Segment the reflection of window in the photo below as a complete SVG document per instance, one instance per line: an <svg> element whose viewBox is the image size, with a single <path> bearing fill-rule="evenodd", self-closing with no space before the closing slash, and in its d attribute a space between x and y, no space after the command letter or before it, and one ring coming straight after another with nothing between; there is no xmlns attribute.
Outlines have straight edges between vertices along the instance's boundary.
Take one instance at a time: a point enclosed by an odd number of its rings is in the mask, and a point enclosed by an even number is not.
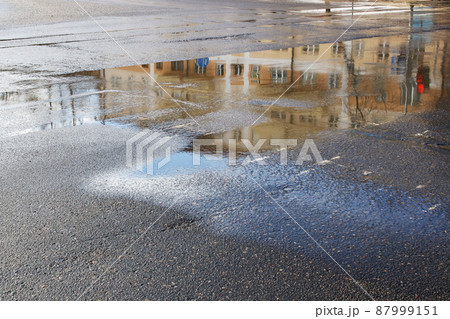
<svg viewBox="0 0 450 319"><path fill-rule="evenodd" d="M233 66L234 70L234 75L238 76L241 75L243 67L243 65L241 64L236 64Z"/></svg>
<svg viewBox="0 0 450 319"><path fill-rule="evenodd" d="M378 55L378 59L381 60L386 60L388 57L389 59L390 47L389 43L385 42L381 43L380 43L377 50Z"/></svg>
<svg viewBox="0 0 450 319"><path fill-rule="evenodd" d="M301 79L301 83L304 84L315 85L317 82L317 74L312 72L306 72L302 75Z"/></svg>
<svg viewBox="0 0 450 319"><path fill-rule="evenodd" d="M195 71L197 74L205 74L206 72L206 67L198 67L196 64Z"/></svg>
<svg viewBox="0 0 450 319"><path fill-rule="evenodd" d="M271 111L271 116L269 116L273 119L281 119L283 118L283 114L281 112L277 111Z"/></svg>
<svg viewBox="0 0 450 319"><path fill-rule="evenodd" d="M260 66L258 65L252 65L252 69L251 74L252 83L260 83Z"/></svg>
<svg viewBox="0 0 450 319"><path fill-rule="evenodd" d="M172 96L174 98L179 98L177 99L183 98L183 91L173 91Z"/></svg>
<svg viewBox="0 0 450 319"><path fill-rule="evenodd" d="M184 62L182 61L175 61L171 62L171 70L174 71L181 71L183 70Z"/></svg>
<svg viewBox="0 0 450 319"><path fill-rule="evenodd" d="M161 62L157 63L156 64L156 69L162 70L163 68L163 63Z"/></svg>
<svg viewBox="0 0 450 319"><path fill-rule="evenodd" d="M287 71L284 69L280 67L272 67L271 70L271 82L274 83L286 83L287 77Z"/></svg>
<svg viewBox="0 0 450 319"><path fill-rule="evenodd" d="M116 88L120 87L121 83L121 77L116 76L112 76L111 79L111 84L112 88Z"/></svg>
<svg viewBox="0 0 450 319"><path fill-rule="evenodd" d="M223 76L224 74L224 65L222 64L217 64L216 67L216 75L219 76Z"/></svg>
<svg viewBox="0 0 450 319"><path fill-rule="evenodd" d="M329 117L328 124L329 122L329 127L337 127L337 124L339 120L339 117L335 115L330 115Z"/></svg>
<svg viewBox="0 0 450 319"><path fill-rule="evenodd" d="M332 49L332 53L335 55L341 55L345 50L344 44L341 42L337 42L333 44Z"/></svg>
<svg viewBox="0 0 450 319"><path fill-rule="evenodd" d="M329 73L328 83L328 87L329 89L338 88L339 86L339 74L337 73L331 73L330 75Z"/></svg>
<svg viewBox="0 0 450 319"><path fill-rule="evenodd" d="M354 43L353 47L354 53L357 57L363 57L364 55L364 44L363 40L358 40Z"/></svg>
<svg viewBox="0 0 450 319"><path fill-rule="evenodd" d="M303 53L309 55L317 55L319 52L319 45L307 45L303 47Z"/></svg>
<svg viewBox="0 0 450 319"><path fill-rule="evenodd" d="M142 64L141 66L144 68L148 68L150 66L147 64Z"/></svg>
<svg viewBox="0 0 450 319"><path fill-rule="evenodd" d="M381 94L376 96L375 98L377 102L385 102L386 100L386 94L387 93L383 92Z"/></svg>

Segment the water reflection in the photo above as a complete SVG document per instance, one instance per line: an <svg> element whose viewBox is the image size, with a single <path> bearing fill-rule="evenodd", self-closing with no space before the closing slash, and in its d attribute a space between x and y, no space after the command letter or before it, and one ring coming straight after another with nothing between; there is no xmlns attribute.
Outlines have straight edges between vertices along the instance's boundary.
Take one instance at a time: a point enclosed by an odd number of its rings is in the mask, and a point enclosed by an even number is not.
<svg viewBox="0 0 450 319"><path fill-rule="evenodd" d="M13 135L31 131L83 124L88 122L117 123L148 127L171 128L191 125L191 115L204 127L196 131L215 137L246 138L298 138L328 128L343 128L358 127L367 123L379 123L392 120L405 113L432 109L447 92L448 63L446 59L448 31L399 36L363 39L329 44L314 44L291 48L209 57L207 64L205 59L169 61L73 74L62 78L50 86L24 92L0 92L0 112L5 113L1 125L6 135ZM263 113L262 121L252 124ZM322 53L321 58L312 65ZM287 90L281 98L276 99Z"/></svg>

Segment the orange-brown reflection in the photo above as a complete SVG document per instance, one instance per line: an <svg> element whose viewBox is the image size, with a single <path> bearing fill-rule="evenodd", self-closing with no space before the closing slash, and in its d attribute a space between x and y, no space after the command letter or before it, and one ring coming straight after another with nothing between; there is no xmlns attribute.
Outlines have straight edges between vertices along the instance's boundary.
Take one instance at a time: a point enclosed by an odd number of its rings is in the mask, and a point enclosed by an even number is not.
<svg viewBox="0 0 450 319"><path fill-rule="evenodd" d="M83 118L107 122L112 120L147 127L159 123L174 122L192 117L213 127L220 119L216 115L223 111L230 111L233 117L238 118L245 112L251 112L256 120L261 114L263 123L253 124L252 120L232 130L222 129L207 129L217 136L247 136L251 138L297 138L331 127L342 128L357 127L365 123L378 123L392 120L407 112L425 111L434 108L447 93L448 68L447 53L447 32L438 32L389 37L362 39L332 44L314 44L291 48L210 57L208 66L199 66L196 59L162 62L79 73L74 76L94 76L97 82L85 83L55 84L50 88L16 96L12 93L3 93L0 97L0 103L5 104L15 101L30 103L48 99L50 111L67 109L70 103L70 112L64 112L60 122L81 123ZM41 127L54 127L47 124Z"/></svg>

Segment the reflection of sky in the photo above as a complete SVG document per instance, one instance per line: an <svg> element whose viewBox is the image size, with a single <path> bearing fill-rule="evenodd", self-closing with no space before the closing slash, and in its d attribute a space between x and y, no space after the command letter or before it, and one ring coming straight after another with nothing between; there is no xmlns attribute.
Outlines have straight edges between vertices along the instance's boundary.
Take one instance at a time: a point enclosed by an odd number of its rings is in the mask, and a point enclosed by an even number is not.
<svg viewBox="0 0 450 319"><path fill-rule="evenodd" d="M433 21L433 15L432 15L428 13L415 13L413 14L412 15L412 19L411 24L413 28L416 28L421 30L422 31L430 30L433 26L434 22ZM433 9L431 8L422 8L422 10L427 9Z"/></svg>
<svg viewBox="0 0 450 319"><path fill-rule="evenodd" d="M155 160L153 163L153 176L168 176L183 175L194 174L200 171L209 170L221 170L225 169L228 165L227 158L216 157L217 160L206 159L204 156L201 156L200 165L193 165L193 152L180 152L171 154L170 160L167 164L160 168L157 167L161 160Z"/></svg>
<svg viewBox="0 0 450 319"><path fill-rule="evenodd" d="M391 187L385 187L374 181L354 179L350 181L338 177L349 172L330 160L325 169L312 165L299 166L274 164L272 156L268 160L271 164L262 166L255 163L245 166L228 167L225 172L226 162L209 162L211 170L220 169L220 171L202 172L202 179L199 170L188 171L192 163L190 155L186 153L174 154L174 166L165 166L166 173L162 170L156 173L159 178L142 178L143 174L130 175L121 171L95 175L86 186L89 190L107 194L130 196L138 200L150 200L163 205L177 201L178 208L194 218L203 217L204 223L215 231L234 237L251 239L285 245L296 243L307 246L310 241L274 202L271 197L312 233L315 238L333 247L351 247L351 253L365 253L378 238L388 239L393 234L402 234L402 241L411 241L419 236L431 240L438 237L446 230L446 215L441 203L414 196L410 193L402 193ZM366 233L363 237L354 236L355 232L362 224ZM270 197L257 186L255 180L264 186ZM171 173L172 167L179 170ZM181 174L186 169L189 173ZM223 192L224 184L227 190Z"/></svg>

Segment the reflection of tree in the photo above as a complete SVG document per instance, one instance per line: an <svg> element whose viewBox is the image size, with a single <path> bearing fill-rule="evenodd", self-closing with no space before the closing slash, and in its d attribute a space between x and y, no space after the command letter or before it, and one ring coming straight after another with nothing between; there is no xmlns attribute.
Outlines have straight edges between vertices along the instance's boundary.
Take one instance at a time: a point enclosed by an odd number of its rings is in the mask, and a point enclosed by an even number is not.
<svg viewBox="0 0 450 319"><path fill-rule="evenodd" d="M425 44L426 38L421 33L417 34L412 33L410 36L407 47L406 54L406 67L405 78L401 85L401 103L405 106L404 110L406 114L408 110L408 105L414 105L420 102L424 89L429 89L429 75L430 71L429 67L424 65ZM413 6L411 6L410 23L411 28L419 21L421 29L423 26L423 21L421 16L415 17ZM417 72L416 76L414 76L415 71Z"/></svg>
<svg viewBox="0 0 450 319"><path fill-rule="evenodd" d="M443 54L441 65L441 93L439 99L439 101L442 101L444 98L445 87L446 81L446 76L445 69L446 65L447 47L447 41L444 41Z"/></svg>
<svg viewBox="0 0 450 319"><path fill-rule="evenodd" d="M373 93L364 92L362 85L363 76L360 69L355 67L353 55L354 46L352 41L348 48L351 50L343 50L344 55L345 69L346 73L349 78L348 82L349 86L346 93L346 97L343 101L343 105L350 116L350 119L352 126L357 126L361 122L365 122L369 114L378 107L379 103L383 103L385 111L387 112L387 108L385 87L386 75L377 71L373 80L374 86ZM355 110L351 110L349 101L354 100ZM359 51L358 55L362 53Z"/></svg>
<svg viewBox="0 0 450 319"><path fill-rule="evenodd" d="M292 84L294 81L294 48L291 48L291 67L290 65L291 72L291 76L290 83Z"/></svg>
<svg viewBox="0 0 450 319"><path fill-rule="evenodd" d="M344 59L346 66L347 71L350 78L350 88L348 89L347 96L355 98L355 103L356 107L354 117L352 114L351 119L352 125L356 125L358 121L358 114L362 115L361 116L361 120L364 122L365 118L360 106L360 92L361 77L359 68L355 70L355 66L353 56L353 41L350 50L350 54L348 54L347 50L344 50ZM349 106L348 99L347 97L345 104L348 113L352 113Z"/></svg>
<svg viewBox="0 0 450 319"><path fill-rule="evenodd" d="M330 0L325 0L324 3L325 1L325 5L326 11L327 13L331 13L331 7Z"/></svg>
<svg viewBox="0 0 450 319"><path fill-rule="evenodd" d="M358 114L360 114L362 122L363 121L364 122L370 113L375 109L377 109L378 99L381 99L385 106L385 112L387 112L387 105L385 100L382 96L375 94L377 95L357 95L355 96L356 102L356 110L355 112L356 120L358 120Z"/></svg>
<svg viewBox="0 0 450 319"><path fill-rule="evenodd" d="M414 96L415 96L414 92L416 88L415 87L415 81L412 75L413 70L417 64L417 59L418 55L416 54L414 45L412 43L411 38L408 44L406 58L406 69L405 76L404 80L401 85L401 104L405 104L405 114L407 111L408 105L412 105L414 101Z"/></svg>

